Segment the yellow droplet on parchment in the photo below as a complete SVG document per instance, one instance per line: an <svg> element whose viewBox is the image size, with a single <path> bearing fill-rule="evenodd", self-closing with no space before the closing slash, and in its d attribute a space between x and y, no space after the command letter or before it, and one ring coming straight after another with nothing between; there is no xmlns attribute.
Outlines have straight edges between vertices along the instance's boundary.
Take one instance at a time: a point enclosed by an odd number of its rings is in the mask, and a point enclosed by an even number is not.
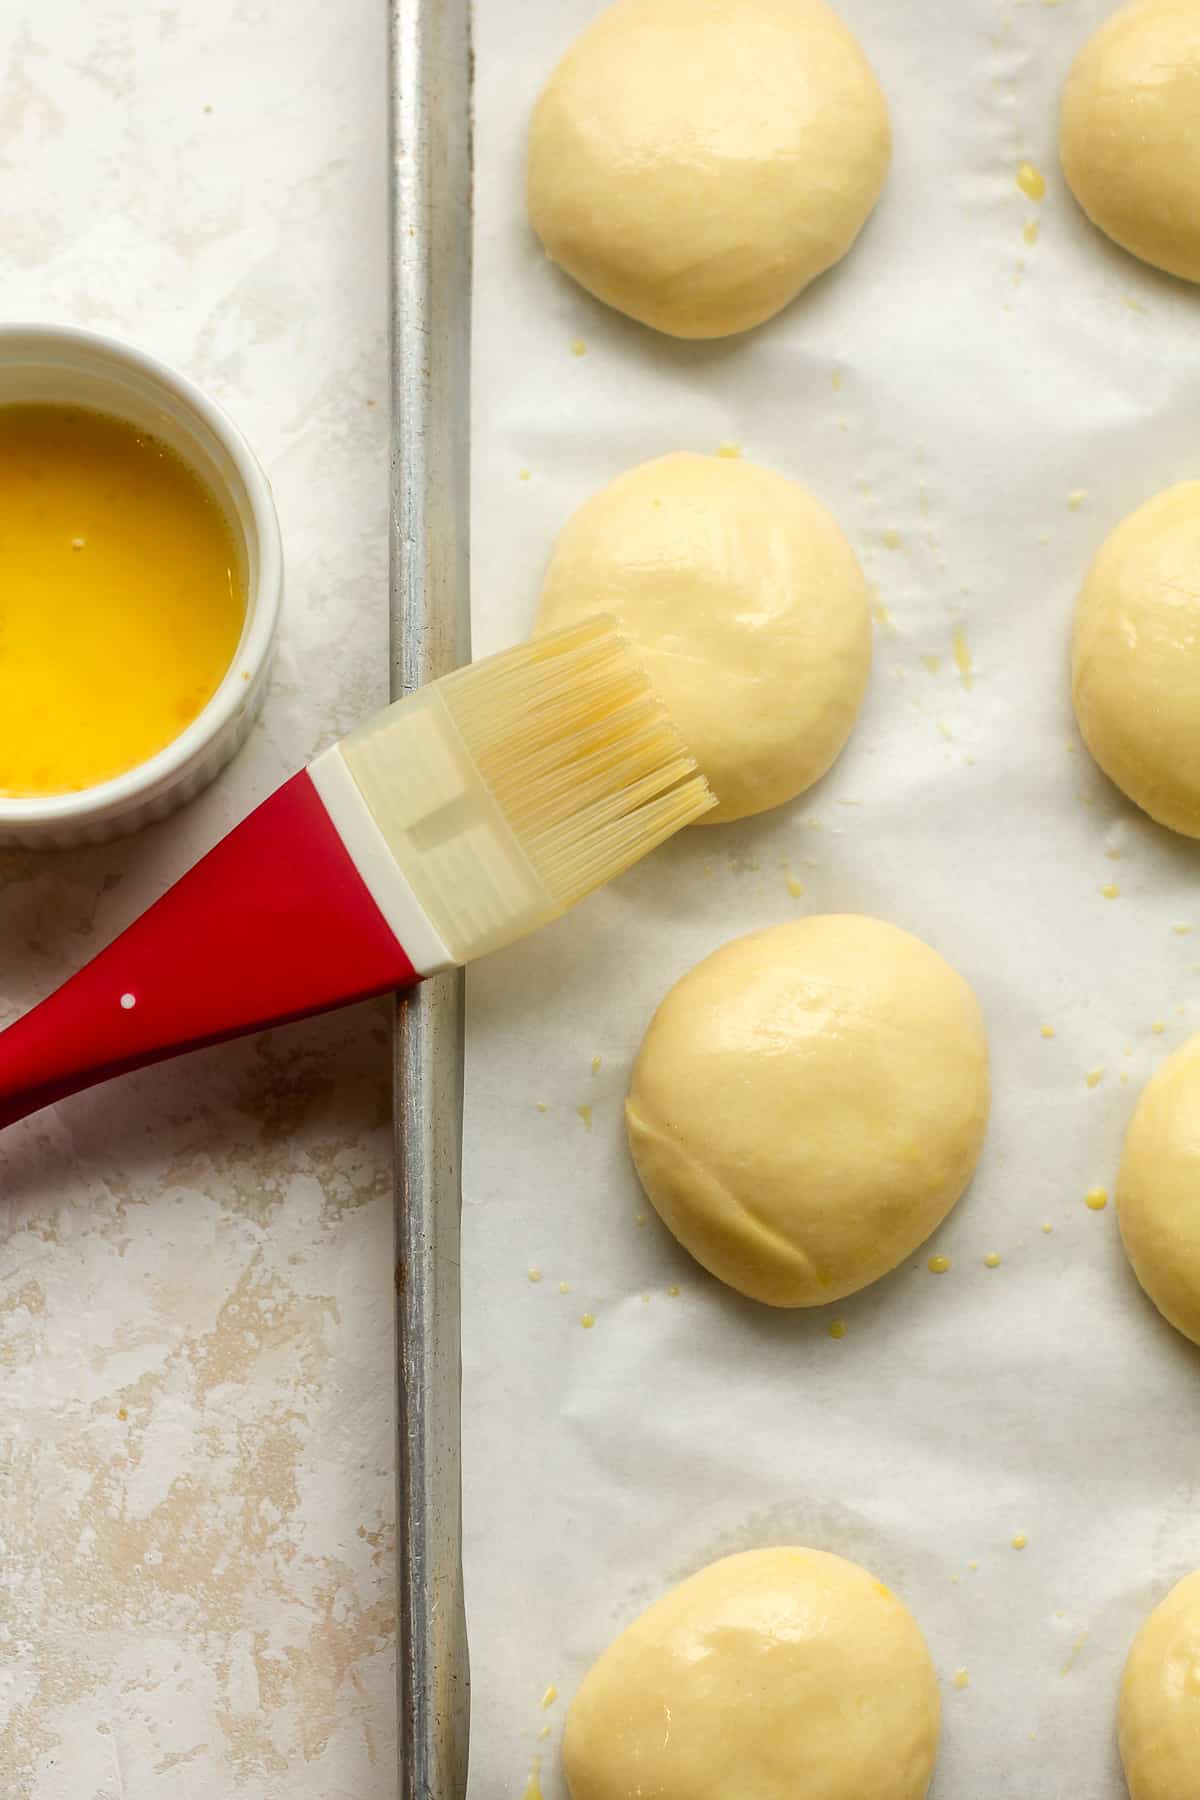
<svg viewBox="0 0 1200 1800"><path fill-rule="evenodd" d="M1088 1632L1085 1628L1076 1638L1073 1643L1069 1654L1062 1666L1060 1672L1060 1677L1064 1678L1069 1675L1088 1637Z"/></svg>
<svg viewBox="0 0 1200 1800"><path fill-rule="evenodd" d="M535 1756L532 1761L530 1776L521 1800L544 1800L543 1793L540 1782L541 1756Z"/></svg>
<svg viewBox="0 0 1200 1800"><path fill-rule="evenodd" d="M953 631L953 654L963 687L967 691L972 690L974 678L974 665L964 627L958 624Z"/></svg>

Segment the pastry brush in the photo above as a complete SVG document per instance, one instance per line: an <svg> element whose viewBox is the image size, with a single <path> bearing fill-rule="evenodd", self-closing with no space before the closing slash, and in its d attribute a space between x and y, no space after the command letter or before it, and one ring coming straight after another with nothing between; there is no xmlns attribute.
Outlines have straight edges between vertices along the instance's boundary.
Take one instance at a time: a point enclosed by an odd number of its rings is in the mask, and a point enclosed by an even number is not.
<svg viewBox="0 0 1200 1800"><path fill-rule="evenodd" d="M0 1035L0 1127L95 1083L178 1053L415 983L502 947L554 918L715 805L714 798L644 673L607 618L598 617L454 672L392 705L287 781L88 965Z"/></svg>

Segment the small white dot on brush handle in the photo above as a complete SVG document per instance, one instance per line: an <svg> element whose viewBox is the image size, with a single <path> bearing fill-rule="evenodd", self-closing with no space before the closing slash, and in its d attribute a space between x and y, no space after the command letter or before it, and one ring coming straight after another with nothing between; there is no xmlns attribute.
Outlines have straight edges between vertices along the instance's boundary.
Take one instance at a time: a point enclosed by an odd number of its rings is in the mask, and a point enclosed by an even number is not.
<svg viewBox="0 0 1200 1800"><path fill-rule="evenodd" d="M120 1004L123 1009L130 1010L134 1008L136 1004L136 998L134 994L127 992L120 995Z"/></svg>

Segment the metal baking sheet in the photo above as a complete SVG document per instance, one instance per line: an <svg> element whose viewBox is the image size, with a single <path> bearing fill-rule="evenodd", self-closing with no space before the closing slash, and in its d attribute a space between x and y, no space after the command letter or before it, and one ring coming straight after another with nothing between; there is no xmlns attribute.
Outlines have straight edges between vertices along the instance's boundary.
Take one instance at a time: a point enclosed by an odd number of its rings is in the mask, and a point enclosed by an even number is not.
<svg viewBox="0 0 1200 1800"><path fill-rule="evenodd" d="M465 1791L469 1724L469 1685L461 1568L459 1224L464 1030L462 975L431 981L398 1007L395 1043L395 1213L398 1405L397 1481L399 1790L402 1800L458 1800ZM392 691L395 698L438 678L469 658L468 483L469 331L471 258L470 10L468 0L392 0L390 46L393 248L391 566Z"/></svg>
<svg viewBox="0 0 1200 1800"><path fill-rule="evenodd" d="M1154 827L1102 779L1074 730L1067 669L1071 611L1087 563L1118 520L1170 482L1200 476L1198 292L1124 256L1091 227L1064 187L1055 147L1058 95L1075 53L1115 0L835 0L870 55L892 107L896 155L882 201L851 255L762 331L713 345L670 342L597 305L547 263L527 225L522 180L527 121L541 82L602 0L487 0L476 9L476 188L472 514L476 654L528 631L553 538L576 505L626 467L667 451L732 447L812 488L842 522L878 591L875 670L859 725L830 776L796 804L738 824L691 830L550 929L469 971L462 1248L464 1557L474 1669L471 1800L520 1800L537 1755L544 1800L563 1800L561 1722L590 1660L658 1591L724 1550L773 1541L805 1541L864 1561L905 1596L929 1638L946 1701L935 1800L1121 1800L1113 1717L1122 1661L1139 1622L1174 1579L1199 1562L1196 1354L1140 1295L1119 1248L1113 1209L1088 1210L1088 1189L1112 1186L1125 1124L1142 1085L1167 1052L1200 1027L1200 931L1195 848ZM976 987L992 1041L996 1101L979 1176L934 1240L893 1275L829 1312L783 1315L738 1299L680 1252L641 1197L624 1142L621 1108L638 1042L661 995L687 967L731 936L808 912L872 912L931 941ZM1046 176L1040 201L1018 183L1026 159Z"/></svg>

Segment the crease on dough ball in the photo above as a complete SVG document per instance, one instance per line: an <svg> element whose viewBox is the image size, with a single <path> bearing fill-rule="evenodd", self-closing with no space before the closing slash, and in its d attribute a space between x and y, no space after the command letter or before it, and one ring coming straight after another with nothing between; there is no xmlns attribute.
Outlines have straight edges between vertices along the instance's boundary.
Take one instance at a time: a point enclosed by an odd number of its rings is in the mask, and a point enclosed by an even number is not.
<svg viewBox="0 0 1200 1800"><path fill-rule="evenodd" d="M825 1271L818 1271L805 1249L757 1213L752 1203L732 1190L670 1131L655 1126L631 1095L625 1106L626 1127L636 1168L653 1169L655 1208L670 1231L709 1269L739 1291L771 1303L770 1295L821 1290L828 1284ZM697 1242L708 1246L704 1255L694 1247Z"/></svg>
<svg viewBox="0 0 1200 1800"><path fill-rule="evenodd" d="M739 819L787 802L825 775L848 739L866 691L872 647L867 585L852 548L828 510L795 481L743 460L676 452L628 470L583 504L559 535L544 579L537 629L550 631L602 611L615 616L719 800L704 824Z"/></svg>
<svg viewBox="0 0 1200 1800"><path fill-rule="evenodd" d="M1084 212L1109 238L1145 262L1193 282L1200 282L1200 59L1200 7L1195 0L1135 0L1103 23L1081 50L1065 84L1060 117L1060 152L1067 181Z"/></svg>
<svg viewBox="0 0 1200 1800"><path fill-rule="evenodd" d="M631 1152L643 1188L668 1229L708 1271L746 1296L780 1307L808 1307L835 1301L888 1273L930 1235L962 1195L979 1160L990 1104L987 1040L977 1003L967 983L930 946L885 922L853 915L812 916L732 941L692 969L666 995L649 1026L634 1068L625 1114Z"/></svg>
<svg viewBox="0 0 1200 1800"><path fill-rule="evenodd" d="M1103 544L1086 577L1076 606L1072 643L1072 696L1081 734L1096 762L1119 788L1157 822L1188 837L1200 837L1200 482L1187 482L1155 496L1120 523Z"/></svg>
<svg viewBox="0 0 1200 1800"><path fill-rule="evenodd" d="M879 197L892 145L886 102L858 42L824 0L618 0L601 12L564 55L535 106L530 135L527 185L529 217L549 256L596 298L660 331L683 338L713 338L747 330L770 318L849 250Z"/></svg>
<svg viewBox="0 0 1200 1800"><path fill-rule="evenodd" d="M1200 1345L1200 1035L1196 1035L1169 1057L1146 1084L1127 1131L1117 1183L1116 1208L1123 1245L1140 1285L1168 1322L1193 1342Z"/></svg>
<svg viewBox="0 0 1200 1800"><path fill-rule="evenodd" d="M929 1652L916 1620L900 1600L869 1571L836 1555L804 1548L783 1547L744 1552L709 1565L658 1599L598 1658L572 1702L564 1733L564 1760L571 1800L735 1800L925 1800L935 1760L940 1726L940 1696Z"/></svg>

